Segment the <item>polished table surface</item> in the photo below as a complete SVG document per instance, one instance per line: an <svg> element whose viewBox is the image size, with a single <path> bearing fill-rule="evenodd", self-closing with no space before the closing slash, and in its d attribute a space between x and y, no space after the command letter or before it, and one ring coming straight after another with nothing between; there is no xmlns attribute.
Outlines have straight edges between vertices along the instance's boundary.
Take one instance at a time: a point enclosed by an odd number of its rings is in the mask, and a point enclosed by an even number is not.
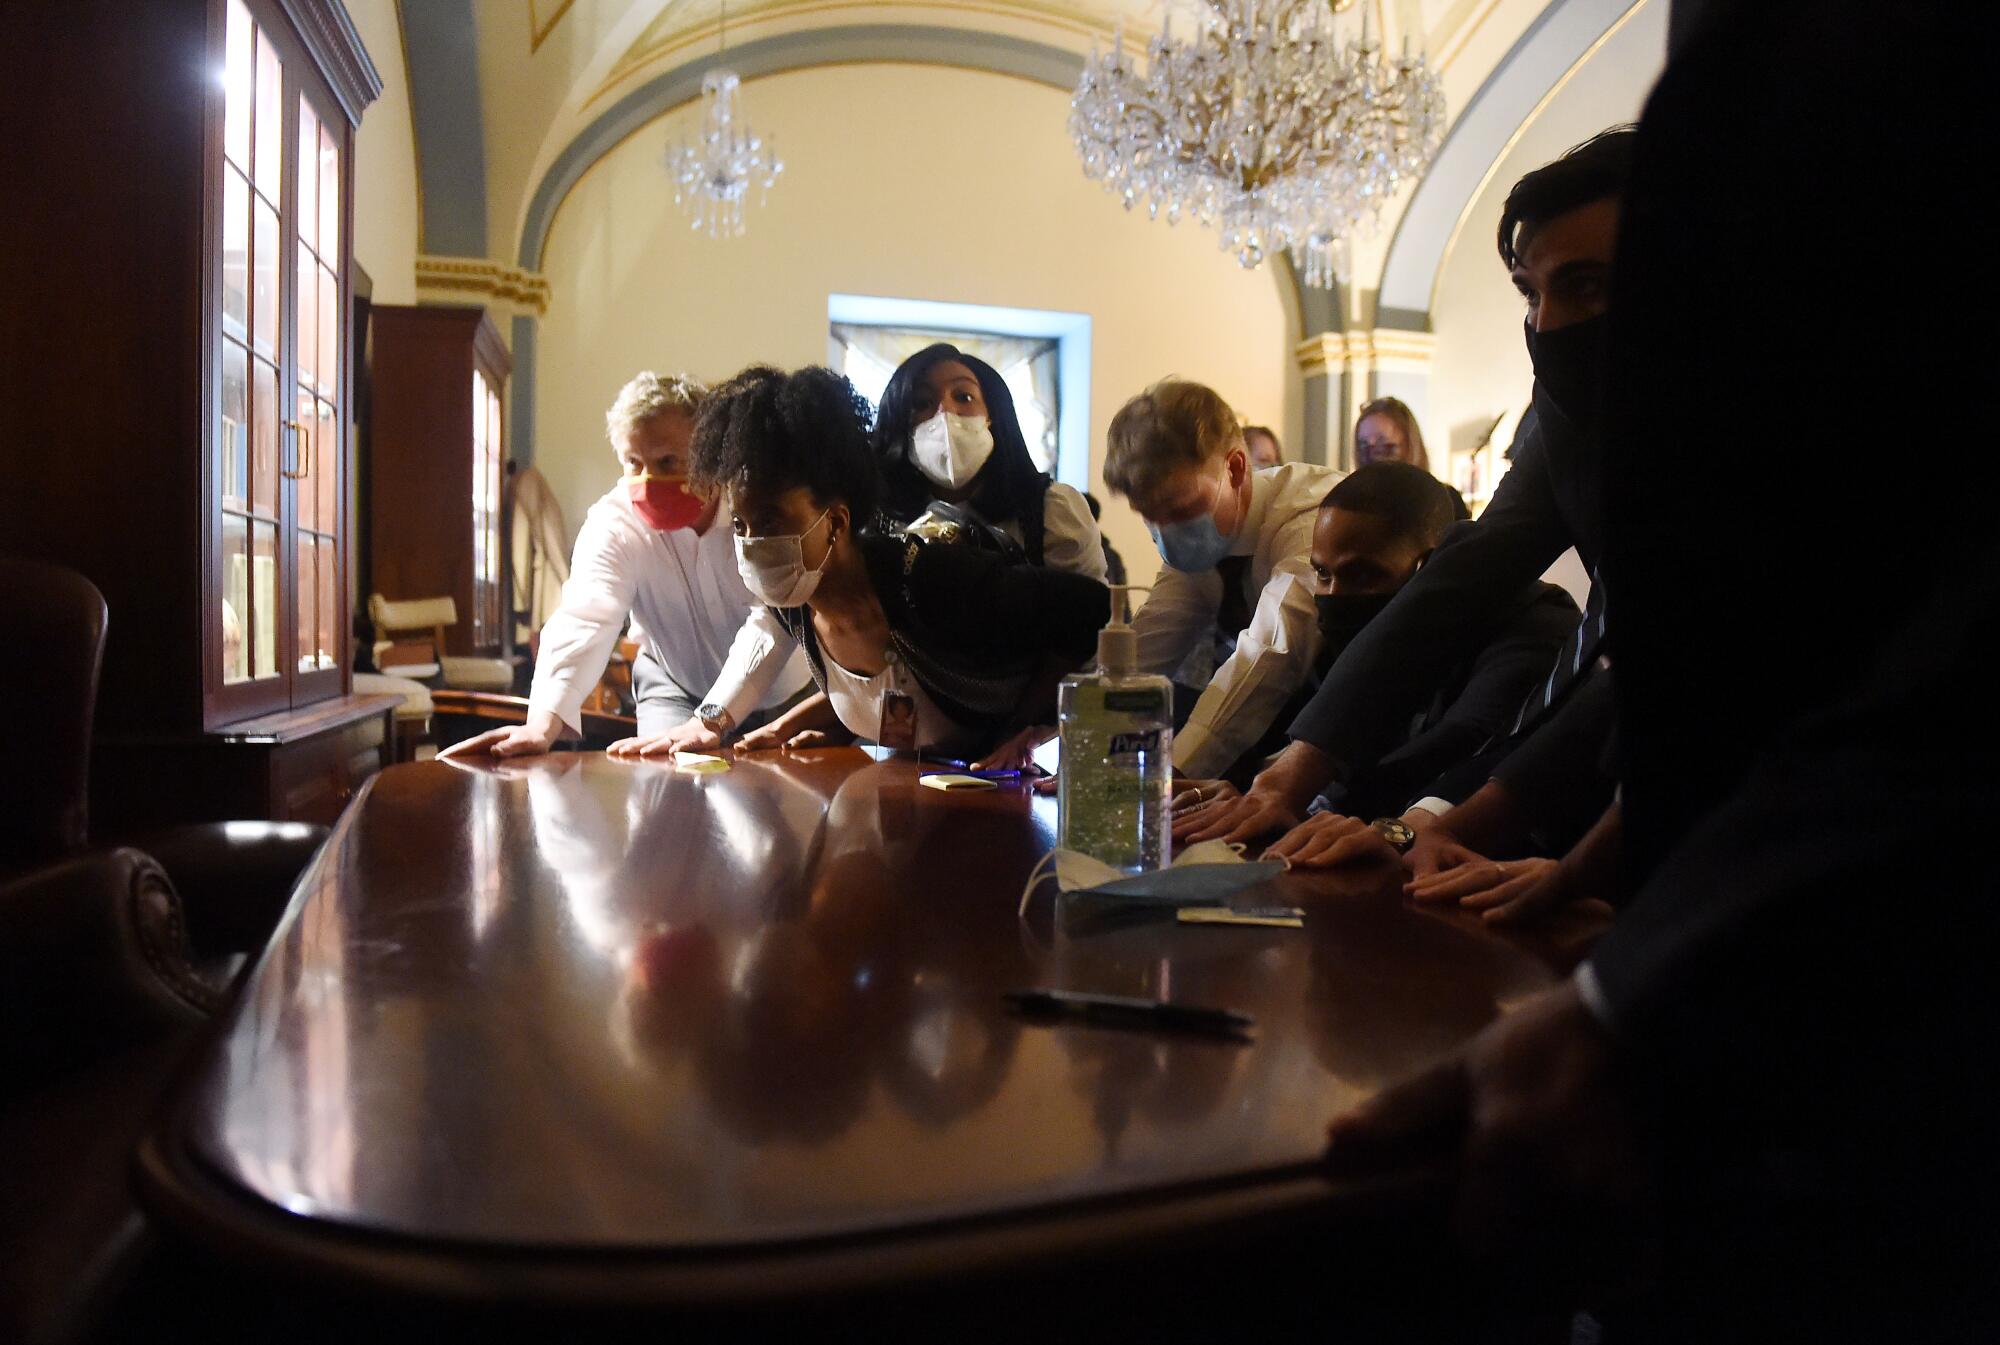
<svg viewBox="0 0 2000 1345"><path fill-rule="evenodd" d="M1311 1172L1332 1114L1457 1044L1572 965L1598 926L1582 914L1535 936L1501 936L1468 915L1415 908L1400 897L1393 863L1335 876L1285 875L1238 898L1305 906L1304 930L1180 926L1168 921L1094 929L1059 914L1052 883L1018 916L1024 881L1053 842L1054 801L1017 788L950 794L919 786L915 763L841 749L744 758L717 775L591 754L394 766L371 782L301 882L288 915L159 1132L159 1146L211 1182L208 1198L289 1216L285 1226L451 1245L712 1255L1057 1212L1106 1198L1158 1197ZM1005 1011L1002 992L1040 985L1226 1006L1256 1017L1251 1044L1077 1026L1033 1027Z"/></svg>

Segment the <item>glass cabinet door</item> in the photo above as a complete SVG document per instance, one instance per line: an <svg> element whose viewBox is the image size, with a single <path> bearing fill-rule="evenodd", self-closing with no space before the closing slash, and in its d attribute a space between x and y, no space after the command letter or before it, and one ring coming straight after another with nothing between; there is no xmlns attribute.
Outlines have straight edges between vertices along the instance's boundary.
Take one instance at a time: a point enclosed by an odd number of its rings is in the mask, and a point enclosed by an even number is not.
<svg viewBox="0 0 2000 1345"><path fill-rule="evenodd" d="M280 281L284 145L283 69L268 36L258 30L239 0L229 4L225 66L226 89L222 178L223 289L220 334L221 405L219 435L222 555L220 603L216 631L222 645L222 679L225 685L274 681L281 674L277 634L284 616L279 559L281 530L280 425L288 419L280 402L284 289Z"/></svg>
<svg viewBox="0 0 2000 1345"><path fill-rule="evenodd" d="M498 387L480 369L474 369L471 412L473 422L472 495L474 567L472 638L474 647L483 651L499 643L501 632L501 541L500 536L503 450L501 426L501 399Z"/></svg>
<svg viewBox="0 0 2000 1345"><path fill-rule="evenodd" d="M344 630L341 615L344 586L340 540L340 409L344 350L340 274L340 160L331 131L304 96L298 100L298 146L296 387L296 600L297 622L296 671L301 674L338 670Z"/></svg>
<svg viewBox="0 0 2000 1345"><path fill-rule="evenodd" d="M340 691L346 644L344 553L344 224L346 135L341 123L322 114L301 70L247 0L226 0L219 212L221 218L220 315L215 353L221 393L212 464L218 499L217 573L210 600L209 639L219 652L220 688L211 694L212 721L258 714L323 698Z"/></svg>

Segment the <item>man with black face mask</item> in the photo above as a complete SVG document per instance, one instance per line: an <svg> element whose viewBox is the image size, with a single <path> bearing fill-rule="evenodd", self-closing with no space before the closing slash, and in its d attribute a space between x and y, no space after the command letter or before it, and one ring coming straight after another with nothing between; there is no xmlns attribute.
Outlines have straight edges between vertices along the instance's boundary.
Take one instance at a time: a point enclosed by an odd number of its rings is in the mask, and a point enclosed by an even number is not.
<svg viewBox="0 0 2000 1345"><path fill-rule="evenodd" d="M1512 465L1480 519L1464 526L1335 659L1316 695L1289 728L1292 741L1243 796L1200 803L1176 814L1174 839L1248 841L1298 827L1314 797L1334 782L1350 783L1383 758L1453 671L1490 642L1516 609L1521 592L1572 546L1594 574L1605 540L1599 424L1609 275L1635 132L1615 127L1517 182L1507 200L1499 229L1499 253L1527 304L1526 337L1536 376L1532 410L1516 440ZM1595 583L1574 656L1566 643L1559 660L1582 670L1596 663L1608 625L1604 587ZM1571 679L1544 679L1549 696L1517 710L1523 729L1558 709ZM1407 849L1411 833L1385 820L1392 843Z"/></svg>
<svg viewBox="0 0 2000 1345"><path fill-rule="evenodd" d="M1576 627L1579 613L1571 597L1557 585L1533 582L1521 588L1501 626L1452 670L1426 706L1406 722L1406 734L1376 762L1329 787L1315 806L1367 817L1399 813L1435 776L1472 755L1487 740L1508 731L1531 687L1545 677L1557 651ZM1310 557L1321 642L1318 670L1323 678L1340 654L1424 567L1454 524L1471 518L1459 493L1415 465L1385 460L1358 469L1327 493L1316 516ZM1224 782L1196 782L1179 797L1192 807L1196 793L1213 798Z"/></svg>

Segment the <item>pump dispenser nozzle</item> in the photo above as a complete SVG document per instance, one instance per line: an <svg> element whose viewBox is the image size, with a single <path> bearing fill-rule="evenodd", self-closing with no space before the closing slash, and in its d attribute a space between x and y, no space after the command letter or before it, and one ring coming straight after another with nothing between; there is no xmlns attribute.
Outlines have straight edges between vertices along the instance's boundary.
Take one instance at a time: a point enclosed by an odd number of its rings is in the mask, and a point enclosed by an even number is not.
<svg viewBox="0 0 2000 1345"><path fill-rule="evenodd" d="M1130 624L1129 591L1150 591L1149 586L1115 584L1108 586L1111 593L1111 619L1099 633L1097 656L1099 669L1105 676L1120 677L1132 676L1136 671L1137 657L1136 634Z"/></svg>

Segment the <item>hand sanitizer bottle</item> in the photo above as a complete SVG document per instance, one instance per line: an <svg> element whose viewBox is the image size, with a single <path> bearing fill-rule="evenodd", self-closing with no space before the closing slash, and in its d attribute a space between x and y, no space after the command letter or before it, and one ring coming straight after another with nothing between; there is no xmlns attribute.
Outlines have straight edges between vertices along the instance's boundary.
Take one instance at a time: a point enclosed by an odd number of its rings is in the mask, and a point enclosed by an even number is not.
<svg viewBox="0 0 2000 1345"><path fill-rule="evenodd" d="M1121 615L1121 601L1133 586L1113 585L1111 622L1099 633L1097 669L1064 678L1058 696L1060 739L1058 846L1090 856L1131 874L1167 867L1172 769L1172 686L1167 676L1138 674L1135 631Z"/></svg>

